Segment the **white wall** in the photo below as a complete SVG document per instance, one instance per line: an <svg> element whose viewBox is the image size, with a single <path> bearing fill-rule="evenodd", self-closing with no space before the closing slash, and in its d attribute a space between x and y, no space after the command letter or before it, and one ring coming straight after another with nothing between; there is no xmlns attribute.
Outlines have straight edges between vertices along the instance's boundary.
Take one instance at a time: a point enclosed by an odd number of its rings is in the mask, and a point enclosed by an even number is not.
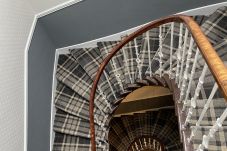
<svg viewBox="0 0 227 151"><path fill-rule="evenodd" d="M68 1L70 0L29 0L34 9L35 12L38 13L45 10L50 9L52 7Z"/></svg>
<svg viewBox="0 0 227 151"><path fill-rule="evenodd" d="M24 151L24 52L26 43L28 36L35 14L41 11L54 6L62 2L67 0L26 0L0 0L0 151Z"/></svg>
<svg viewBox="0 0 227 151"><path fill-rule="evenodd" d="M0 151L23 151L24 127L24 79L24 51L26 42L32 22L34 14L33 10L26 0L0 0Z"/></svg>

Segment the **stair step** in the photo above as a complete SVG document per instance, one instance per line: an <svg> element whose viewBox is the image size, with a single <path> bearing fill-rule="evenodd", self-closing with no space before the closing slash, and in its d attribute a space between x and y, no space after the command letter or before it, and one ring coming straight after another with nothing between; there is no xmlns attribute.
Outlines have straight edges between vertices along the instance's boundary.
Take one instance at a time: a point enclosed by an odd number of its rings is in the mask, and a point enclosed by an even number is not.
<svg viewBox="0 0 227 151"><path fill-rule="evenodd" d="M89 101L85 99L68 87L59 81L57 81L57 84L55 94L55 100L54 100L56 108L78 117L82 118L86 120L89 120ZM94 114L95 114L98 121L104 121L106 115L101 112L95 105L94 110ZM95 121L96 123L98 122L96 121Z"/></svg>
<svg viewBox="0 0 227 151"><path fill-rule="evenodd" d="M91 149L90 140L89 138L81 137L70 135L60 133L56 132L53 146L53 151L61 151L82 150L89 150ZM99 151L108 150L108 144L106 143L102 143L101 146L97 145L97 151Z"/></svg>
<svg viewBox="0 0 227 151"><path fill-rule="evenodd" d="M157 80L155 78L148 76L147 75L145 79L149 82L150 85L158 85L159 84Z"/></svg>
<svg viewBox="0 0 227 151"><path fill-rule="evenodd" d="M85 120L66 113L66 112L59 110L57 110L55 116L54 124L53 128L55 132L63 133L65 134L77 136L88 138L90 138L90 124L88 120ZM103 138L103 137L107 136L107 133L104 128L102 128L96 124L95 126L96 132L97 141L98 140L102 140Z"/></svg>
<svg viewBox="0 0 227 151"><path fill-rule="evenodd" d="M213 99L213 101L210 105L203 118L201 122L201 126L210 126L214 125L217 119L218 118L219 118L227 107L227 106L226 102L224 98L216 98L218 99ZM191 119L189 123L191 124L189 125L195 125L198 120L207 101L207 99L202 99L204 100L198 99L200 100L196 100L197 107L194 109L193 110L192 118ZM223 124L221 124L227 126L227 121L225 120Z"/></svg>
<svg viewBox="0 0 227 151"><path fill-rule="evenodd" d="M124 142L121 141L121 137L119 137L117 133L111 128L109 131L108 138L109 136L108 140L109 144L111 144L116 150L120 151L123 150L121 151L126 150L127 150L127 146L129 145L129 142L124 141ZM127 144L124 144L125 143Z"/></svg>
<svg viewBox="0 0 227 151"><path fill-rule="evenodd" d="M132 91L141 87L139 84L135 83L131 84L127 84L126 89L126 90L130 91L131 90Z"/></svg>
<svg viewBox="0 0 227 151"><path fill-rule="evenodd" d="M126 90L120 93L121 97L125 97L132 92L132 90L126 89Z"/></svg>
<svg viewBox="0 0 227 151"><path fill-rule="evenodd" d="M149 86L150 85L148 81L145 79L138 79L137 78L136 83L142 86Z"/></svg>
<svg viewBox="0 0 227 151"><path fill-rule="evenodd" d="M208 150L217 151L225 151L227 150L227 146L226 142L227 138L227 127L224 126L223 128L219 128L217 132L215 133L213 138L210 139L209 143ZM195 132L195 137L194 135L192 142L193 148L195 151L202 142L203 135L207 135L208 134L211 127L200 127L199 129L198 127L196 134Z"/></svg>
<svg viewBox="0 0 227 151"><path fill-rule="evenodd" d="M82 97L83 97L87 100L91 99L90 98L90 90L93 82L92 80L86 72L70 54L66 54L68 55L60 55L59 57L58 64L56 72L56 78L63 83L69 87L77 93ZM95 103L98 108L102 111L107 113L110 112L107 102L104 100L100 93L96 93ZM108 102L111 109L112 104L111 103L111 102Z"/></svg>
<svg viewBox="0 0 227 151"><path fill-rule="evenodd" d="M94 47L96 48L85 48L75 49L70 51L72 55L77 61L80 65L90 77L92 79L94 79L96 75L98 69L100 65L103 61L100 50L99 51L98 47ZM112 100L119 97L117 94L119 94L120 87L119 86L117 82L116 78L110 78L110 71L108 71L108 67L106 68L105 68L103 73L101 76L99 83L99 87L103 92L106 96L108 100Z"/></svg>
<svg viewBox="0 0 227 151"><path fill-rule="evenodd" d="M135 135L136 131L136 128L134 124L134 120L133 116L127 115L123 115L125 116L121 116L121 119L123 123L124 127L126 130L128 134L130 141L133 142L136 137L136 133Z"/></svg>
<svg viewBox="0 0 227 151"><path fill-rule="evenodd" d="M127 132L124 128L124 125L120 117L115 117L112 121L111 119L110 127L112 128L119 138L121 138L122 143L127 144L129 141L130 143L130 140Z"/></svg>
<svg viewBox="0 0 227 151"><path fill-rule="evenodd" d="M159 84L160 85L166 87L167 86L166 83L163 78L158 75L153 75L153 79L154 77L155 81L156 79Z"/></svg>
<svg viewBox="0 0 227 151"><path fill-rule="evenodd" d="M163 80L164 78L166 85L167 83L167 86L170 90L172 93L173 89L172 84L170 80L170 78L168 74L164 74L163 76Z"/></svg>

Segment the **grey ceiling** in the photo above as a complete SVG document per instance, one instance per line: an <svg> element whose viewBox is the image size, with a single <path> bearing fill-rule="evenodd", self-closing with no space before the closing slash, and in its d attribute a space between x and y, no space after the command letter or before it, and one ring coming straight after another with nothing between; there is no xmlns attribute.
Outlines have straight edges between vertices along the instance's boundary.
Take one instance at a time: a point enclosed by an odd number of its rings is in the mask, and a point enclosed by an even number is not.
<svg viewBox="0 0 227 151"><path fill-rule="evenodd" d="M84 0L84 1L52 14L39 19L43 24L46 30L56 45L57 47L61 47L75 44L83 42L105 36L122 31L127 29L164 16L176 13L182 11L190 9L220 2L224 2L226 0Z"/></svg>

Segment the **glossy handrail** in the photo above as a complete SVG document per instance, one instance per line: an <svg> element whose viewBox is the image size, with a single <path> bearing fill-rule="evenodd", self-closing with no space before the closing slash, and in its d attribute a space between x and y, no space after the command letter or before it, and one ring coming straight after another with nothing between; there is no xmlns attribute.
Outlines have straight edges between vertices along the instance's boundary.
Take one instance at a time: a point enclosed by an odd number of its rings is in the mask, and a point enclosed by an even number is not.
<svg viewBox="0 0 227 151"><path fill-rule="evenodd" d="M193 37L202 55L215 79L218 84L220 89L221 89L225 99L227 100L227 70L223 62L218 55L204 34L199 26L190 16L182 15L175 15L171 16L156 20L147 24L128 36L124 39L117 45L114 47L110 53L104 60L100 65L100 66L96 74L91 90L90 96L89 111L90 121L91 143L91 147L92 151L96 151L95 135L94 114L94 103L95 95L98 83L104 69L113 56L125 45L132 40L143 33L147 31L157 27L163 24L171 22L175 22L184 23Z"/></svg>

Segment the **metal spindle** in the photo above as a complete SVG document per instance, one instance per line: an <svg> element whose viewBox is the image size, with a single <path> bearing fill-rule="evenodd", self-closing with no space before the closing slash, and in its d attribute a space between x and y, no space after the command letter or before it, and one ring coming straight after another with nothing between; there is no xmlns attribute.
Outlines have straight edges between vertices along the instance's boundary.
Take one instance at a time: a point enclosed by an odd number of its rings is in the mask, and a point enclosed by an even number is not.
<svg viewBox="0 0 227 151"><path fill-rule="evenodd" d="M127 60L127 56L124 48L123 46L122 51L123 51L124 63L126 67L131 84L132 82L133 84L133 82L130 72L129 65Z"/></svg>
<svg viewBox="0 0 227 151"><path fill-rule="evenodd" d="M136 53L136 58L137 56L136 60L137 64L137 68L139 72L139 74L138 72L140 80L142 80L142 70L141 72L142 68L141 69L142 65L141 67L141 61L139 57L140 56L137 43L135 38L134 40Z"/></svg>
<svg viewBox="0 0 227 151"><path fill-rule="evenodd" d="M115 90L114 92L111 82L109 80L107 73L105 71L103 72L107 82L110 88L113 95L116 100L117 98L115 94Z"/></svg>
<svg viewBox="0 0 227 151"><path fill-rule="evenodd" d="M124 91L123 85L120 76L121 78L121 76L117 70L116 63L114 59L116 58L114 56L111 61L114 69L114 74L119 85L122 91ZM108 53L109 55L108 49L104 49L107 55Z"/></svg>
<svg viewBox="0 0 227 151"><path fill-rule="evenodd" d="M186 84L188 79L188 72L191 59L192 49L193 43L194 41L192 36L190 39L190 43L188 52L186 62L186 67L184 72L183 81L181 86L180 101L181 101L184 95L185 91Z"/></svg>
<svg viewBox="0 0 227 151"><path fill-rule="evenodd" d="M172 77L172 64L173 50L173 41L174 27L174 22L172 22L171 25L171 35L170 48L170 62L169 75L171 79Z"/></svg>
<svg viewBox="0 0 227 151"><path fill-rule="evenodd" d="M203 149L208 149L209 144L209 140L214 137L215 133L217 132L219 128L222 128L222 125L227 116L227 108L226 108L222 115L221 114L220 118L217 119L215 123L209 131L209 134L207 135L203 135L203 139L202 144L200 144L197 150L198 151L205 150Z"/></svg>
<svg viewBox="0 0 227 151"><path fill-rule="evenodd" d="M187 28L185 29L184 42L183 49L181 61L180 73L179 78L178 87L182 87L181 86L183 75L182 76L183 73L183 69L185 61L185 56L187 43L188 33L188 29Z"/></svg>
<svg viewBox="0 0 227 151"><path fill-rule="evenodd" d="M194 76L197 63L197 61L199 54L199 48L197 48L194 60L192 59L190 59L194 61L192 67L191 74L189 80L188 87L186 93L185 100L184 98L184 103L183 107L182 112L185 111L187 105L189 105L189 101L188 98L190 93L192 82Z"/></svg>
<svg viewBox="0 0 227 151"><path fill-rule="evenodd" d="M202 120L205 114L209 107L210 103L214 102L213 101L213 98L218 88L218 86L216 82L213 87L210 95L205 105L204 106L204 107L200 115L199 119L196 123L196 125L194 129L192 131L190 137L188 141L190 142L195 135L196 132L201 123Z"/></svg>
<svg viewBox="0 0 227 151"><path fill-rule="evenodd" d="M114 60L114 57L112 63L113 65L115 74L114 72L114 74L116 78L117 82L121 89L121 91L124 91L123 84L121 78L121 76L117 70L116 64Z"/></svg>
<svg viewBox="0 0 227 151"><path fill-rule="evenodd" d="M182 42L182 38L183 34L182 36L183 29L183 25L184 24L180 23L180 27L179 38L178 48L177 53L177 64L176 75L175 82L178 83L179 75L179 71L181 56Z"/></svg>
<svg viewBox="0 0 227 151"><path fill-rule="evenodd" d="M188 124L191 119L191 117L193 113L193 108L197 107L196 106L196 101L199 95L201 88L201 87L204 82L205 75L208 68L207 64L206 63L202 71L201 75L199 79L199 81L196 88L194 96L191 100L191 106L190 106L188 114L185 121L184 127L188 125Z"/></svg>
<svg viewBox="0 0 227 151"><path fill-rule="evenodd" d="M152 75L151 63L152 59L151 61L151 55L150 44L149 31L147 31L146 34L147 43L148 51L148 57L149 61L148 59L149 63L149 72L151 78Z"/></svg>
<svg viewBox="0 0 227 151"><path fill-rule="evenodd" d="M106 103L107 107L111 110L111 106L107 99L107 97L99 86L98 87L99 94L103 97L102 98ZM102 111L102 110L101 109L101 111Z"/></svg>
<svg viewBox="0 0 227 151"><path fill-rule="evenodd" d="M159 56L159 64L160 78L162 75L162 70L163 72L162 65L162 59L163 55L162 50L162 26L159 26L159 54L158 52Z"/></svg>

